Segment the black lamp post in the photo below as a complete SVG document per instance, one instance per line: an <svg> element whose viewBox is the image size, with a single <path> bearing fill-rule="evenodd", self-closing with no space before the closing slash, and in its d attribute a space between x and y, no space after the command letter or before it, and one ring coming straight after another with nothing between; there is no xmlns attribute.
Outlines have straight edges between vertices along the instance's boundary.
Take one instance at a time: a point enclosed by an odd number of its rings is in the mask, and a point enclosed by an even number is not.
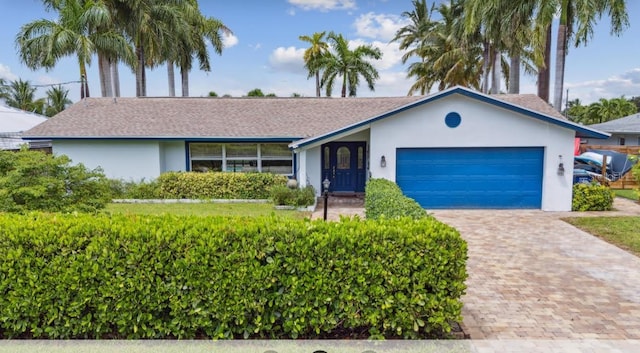
<svg viewBox="0 0 640 353"><path fill-rule="evenodd" d="M326 222L327 219L328 201L328 193L330 185L331 182L326 177L322 183L323 187L324 207L324 214L323 218Z"/></svg>

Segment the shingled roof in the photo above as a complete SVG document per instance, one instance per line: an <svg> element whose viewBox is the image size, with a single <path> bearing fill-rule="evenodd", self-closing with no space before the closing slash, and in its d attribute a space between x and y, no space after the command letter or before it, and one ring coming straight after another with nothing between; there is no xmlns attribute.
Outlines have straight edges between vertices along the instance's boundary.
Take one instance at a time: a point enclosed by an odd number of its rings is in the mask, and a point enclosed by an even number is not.
<svg viewBox="0 0 640 353"><path fill-rule="evenodd" d="M112 98L87 98L25 133L29 138L257 138L284 138L299 139L317 136L378 116L424 99L424 95L405 97L363 98L166 98ZM492 97L556 118L563 118L545 102L534 95L497 95Z"/></svg>
<svg viewBox="0 0 640 353"><path fill-rule="evenodd" d="M629 116L609 121L604 123L589 125L590 128L592 128L611 133L640 133L640 112Z"/></svg>

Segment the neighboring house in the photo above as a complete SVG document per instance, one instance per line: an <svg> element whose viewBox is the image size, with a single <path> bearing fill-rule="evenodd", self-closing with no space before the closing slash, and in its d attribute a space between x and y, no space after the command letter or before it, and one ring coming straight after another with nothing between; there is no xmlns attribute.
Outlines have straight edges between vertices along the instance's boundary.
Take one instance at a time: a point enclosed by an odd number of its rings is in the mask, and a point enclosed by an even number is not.
<svg viewBox="0 0 640 353"><path fill-rule="evenodd" d="M632 115L603 123L590 125L588 127L612 134L609 138L605 140L589 141L585 142L592 145L615 145L622 146L626 145L633 146L640 146L640 112Z"/></svg>
<svg viewBox="0 0 640 353"><path fill-rule="evenodd" d="M571 209L574 138L604 139L609 135L568 121L535 95L507 95L489 96L465 88L455 87L429 96L384 98L117 98L89 98L72 106L55 117L27 132L28 138L53 140L53 153L64 154L90 167L102 167L109 177L131 179L154 178L167 171L209 170L235 172L257 171L281 173L297 178L302 186L311 185L320 193L323 179L329 179L332 193L362 192L368 178L384 178L397 182L404 192L426 208L530 208L564 212Z"/></svg>
<svg viewBox="0 0 640 353"><path fill-rule="evenodd" d="M0 104L0 150L16 150L20 149L22 145L30 143L29 141L23 140L22 137L23 132L30 129L48 119L46 117L14 108L5 106ZM43 141L39 144L45 147L50 146L50 142L46 141Z"/></svg>

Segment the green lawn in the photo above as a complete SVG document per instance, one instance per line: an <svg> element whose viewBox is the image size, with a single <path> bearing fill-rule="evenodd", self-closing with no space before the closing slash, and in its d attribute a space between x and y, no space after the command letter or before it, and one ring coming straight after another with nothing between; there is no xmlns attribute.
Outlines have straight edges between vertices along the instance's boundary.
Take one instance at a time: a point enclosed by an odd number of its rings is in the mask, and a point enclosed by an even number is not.
<svg viewBox="0 0 640 353"><path fill-rule="evenodd" d="M581 217L579 218L568 218L564 220L569 223L585 231L601 238L606 241L630 252L640 257L640 217Z"/></svg>
<svg viewBox="0 0 640 353"><path fill-rule="evenodd" d="M638 201L639 199L637 192L635 190L625 189L615 189L613 190L616 196L625 198Z"/></svg>
<svg viewBox="0 0 640 353"><path fill-rule="evenodd" d="M311 216L308 212L301 212L289 210L275 210L273 204L267 203L168 203L164 204L136 203L125 204L121 203L112 203L107 205L105 212L115 213L136 214L165 214L188 215L211 216L246 216L250 217L265 216L273 214L284 217L299 218L303 218Z"/></svg>

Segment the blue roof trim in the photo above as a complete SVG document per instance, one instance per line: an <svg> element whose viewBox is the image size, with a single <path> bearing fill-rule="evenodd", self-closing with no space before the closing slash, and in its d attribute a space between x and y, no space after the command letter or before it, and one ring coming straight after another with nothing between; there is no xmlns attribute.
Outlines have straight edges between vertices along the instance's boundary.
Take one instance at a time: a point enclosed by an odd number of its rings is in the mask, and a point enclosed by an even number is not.
<svg viewBox="0 0 640 353"><path fill-rule="evenodd" d="M302 137L209 137L196 137L198 138L190 137L52 137L27 137L31 140L112 140L139 140L148 141L152 140L163 141L174 141L197 142L290 142L300 140Z"/></svg>
<svg viewBox="0 0 640 353"><path fill-rule="evenodd" d="M299 144L293 143L289 146L294 149L309 145L321 140L328 139L332 137L386 118L393 115L436 100L447 97L454 94L458 94L503 108L520 113L527 116L550 123L576 131L578 137L602 139L609 138L609 134L599 132L568 121L565 121L514 105L486 95L475 92L469 89L458 86L447 90L442 91L418 101L406 105L378 116L374 117L329 133L308 139Z"/></svg>

